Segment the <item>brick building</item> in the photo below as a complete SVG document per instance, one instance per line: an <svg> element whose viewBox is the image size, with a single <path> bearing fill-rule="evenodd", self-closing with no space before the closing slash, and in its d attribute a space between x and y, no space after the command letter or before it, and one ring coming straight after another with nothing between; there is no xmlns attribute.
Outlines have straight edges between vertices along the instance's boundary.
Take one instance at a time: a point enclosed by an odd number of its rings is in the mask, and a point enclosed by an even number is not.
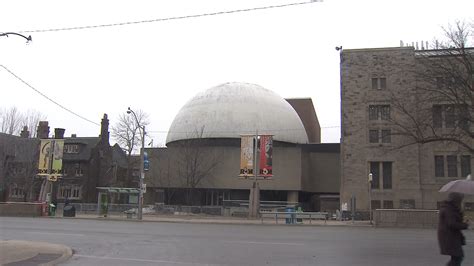
<svg viewBox="0 0 474 266"><path fill-rule="evenodd" d="M433 67L452 58L452 54L439 50L416 50L412 47L401 47L397 48L353 49L341 51L341 188L340 193L341 205L351 207L351 198L355 198L356 210L364 210L380 208L407 208L436 209L438 203L446 196L438 192L441 186L452 180L463 178L471 172L473 155L467 148L453 142L424 141L423 137L446 136L451 133L463 130L470 132L470 136L462 137L464 142L472 147L472 120L457 120L460 114L473 118L472 103L453 103L446 99L435 98L432 92L443 78ZM372 174L372 181L369 186L369 174ZM472 199L466 199L469 206ZM472 55L472 50L467 50Z"/></svg>

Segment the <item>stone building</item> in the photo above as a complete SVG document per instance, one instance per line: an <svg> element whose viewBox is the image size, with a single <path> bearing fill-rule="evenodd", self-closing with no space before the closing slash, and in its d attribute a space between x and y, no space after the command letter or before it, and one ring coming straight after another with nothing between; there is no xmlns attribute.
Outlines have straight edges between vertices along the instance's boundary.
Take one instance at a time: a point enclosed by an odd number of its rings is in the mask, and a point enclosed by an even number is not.
<svg viewBox="0 0 474 266"><path fill-rule="evenodd" d="M56 128L53 137L64 140L63 169L63 177L53 183L52 194L52 199L57 202L62 202L67 198L72 202L97 203L97 192L96 187L114 186L123 187L130 186L132 182L127 176L127 162L125 153L116 143L113 147L109 143L109 121L105 113L101 123L101 129L99 137L79 137L74 134L69 137L64 137L65 130ZM40 121L37 130L37 138L29 138L29 134L23 133L21 137L0 133L0 182L2 186L3 201L38 201L44 189L48 194L51 190L44 178L37 176L40 140L50 138L50 129L47 121Z"/></svg>
<svg viewBox="0 0 474 266"><path fill-rule="evenodd" d="M338 208L338 198L340 174L339 157L339 144L320 144L320 128L311 98L285 100L273 92L257 85L244 83L227 83L206 90L196 95L184 105L176 116L169 130L166 142L167 148L146 148L151 166L146 175L147 190L144 201L148 204L160 202L167 204L186 204L185 195L191 188L194 192L191 205L223 205L223 200L249 200L249 191L253 181L249 179L239 178L241 143L241 135L273 135L273 178L259 181L261 201L278 201L299 202L307 210L334 210ZM189 179L200 178L196 184L190 184ZM185 163L192 160L193 164Z"/></svg>
<svg viewBox="0 0 474 266"><path fill-rule="evenodd" d="M440 88L440 81L445 78L436 66L447 62L454 55L442 50L416 50L412 47L401 47L397 48L351 49L341 51L341 181L340 194L342 206L351 207L351 198L355 198L356 210L364 210L380 208L407 208L436 209L439 202L446 196L438 191L441 186L452 180L463 178L472 171L472 152L461 145L454 142L429 141L437 137L447 136L454 132L470 132L471 136L459 136L472 147L472 124L468 119L458 120L459 115L473 118L472 106L464 103L452 103L447 100L434 97L434 90ZM373 178L369 186L369 173Z"/></svg>

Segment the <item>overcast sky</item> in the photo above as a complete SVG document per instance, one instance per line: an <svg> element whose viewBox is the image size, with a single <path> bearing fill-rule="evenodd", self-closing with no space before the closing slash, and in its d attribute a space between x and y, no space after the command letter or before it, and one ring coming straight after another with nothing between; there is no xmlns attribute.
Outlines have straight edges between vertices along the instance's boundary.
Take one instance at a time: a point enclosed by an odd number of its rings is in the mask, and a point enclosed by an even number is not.
<svg viewBox="0 0 474 266"><path fill-rule="evenodd" d="M330 143L339 142L340 124L339 54L334 48L341 45L345 49L382 47L398 47L401 39L406 43L426 41L442 36L441 27L458 20L473 21L474 0L427 1L399 0L329 0L285 7L163 21L160 19L295 3L299 1L261 0L199 0L148 1L132 0L41 1L1 0L0 32L19 32L33 37L33 42L25 46L25 40L16 36L0 37L0 63L37 90L72 111L96 123L107 113L111 124L116 123L118 116L126 111L129 106L133 109L141 109L150 115L149 134L155 145L163 145L170 124L181 107L197 93L226 82L244 82L258 84L286 98L312 97L322 130L322 142ZM99 127L68 112L55 105L0 67L0 108L16 107L22 111L36 110L47 116L51 129L57 127L66 128L66 135L97 136L100 132ZM54 31L43 30L143 21L155 21L116 26Z"/></svg>

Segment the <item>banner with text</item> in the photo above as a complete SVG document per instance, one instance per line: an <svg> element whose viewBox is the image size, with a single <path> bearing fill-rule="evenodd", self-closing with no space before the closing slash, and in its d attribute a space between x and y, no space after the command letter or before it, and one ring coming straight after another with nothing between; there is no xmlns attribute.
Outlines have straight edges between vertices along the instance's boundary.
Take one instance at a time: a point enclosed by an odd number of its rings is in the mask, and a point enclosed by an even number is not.
<svg viewBox="0 0 474 266"><path fill-rule="evenodd" d="M58 139L41 139L38 169L38 175L53 175L58 176L62 174L62 161L64 144L64 140Z"/></svg>
<svg viewBox="0 0 474 266"><path fill-rule="evenodd" d="M253 163L254 157L253 153L254 149L254 136L252 135L245 136L241 136L241 153L240 172L239 176L242 177L246 177L255 175L254 174L254 169L253 171L254 166Z"/></svg>
<svg viewBox="0 0 474 266"><path fill-rule="evenodd" d="M273 176L272 169L272 163L273 143L273 139L271 135L261 135L260 138L260 145L259 172L259 176L267 177L271 177Z"/></svg>

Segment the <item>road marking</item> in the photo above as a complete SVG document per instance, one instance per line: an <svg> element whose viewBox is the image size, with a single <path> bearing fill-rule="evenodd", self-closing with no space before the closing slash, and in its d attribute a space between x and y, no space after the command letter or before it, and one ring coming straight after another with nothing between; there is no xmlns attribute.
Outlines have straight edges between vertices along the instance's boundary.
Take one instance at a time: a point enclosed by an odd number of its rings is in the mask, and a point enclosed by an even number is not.
<svg viewBox="0 0 474 266"><path fill-rule="evenodd" d="M44 232L39 232L38 232L33 231L29 233L36 234L55 235L61 235L65 236L63 235L70 236L84 236L84 234L80 234L64 233L60 233Z"/></svg>
<svg viewBox="0 0 474 266"><path fill-rule="evenodd" d="M303 246L306 245L301 243L297 243L279 242L265 242L247 241L223 241L229 243L247 244L259 244L276 245L288 245L299 246Z"/></svg>
<svg viewBox="0 0 474 266"><path fill-rule="evenodd" d="M88 255L74 254L73 257L79 257L95 259L106 260L111 260L130 261L141 262L162 263L182 264L191 265L220 265L218 264L207 264L191 262L168 261L164 260L151 260L147 259L129 258L112 257L104 256L96 256Z"/></svg>

